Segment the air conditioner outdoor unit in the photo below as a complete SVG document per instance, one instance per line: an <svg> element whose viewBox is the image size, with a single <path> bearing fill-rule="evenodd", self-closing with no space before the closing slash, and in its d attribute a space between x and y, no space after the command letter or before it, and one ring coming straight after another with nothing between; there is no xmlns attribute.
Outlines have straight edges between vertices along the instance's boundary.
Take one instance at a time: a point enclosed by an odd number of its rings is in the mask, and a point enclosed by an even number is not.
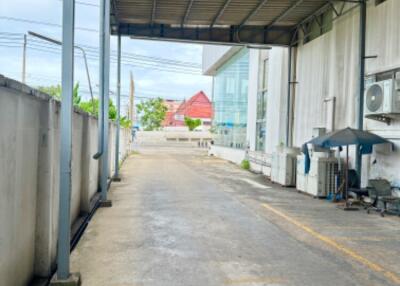
<svg viewBox="0 0 400 286"><path fill-rule="evenodd" d="M392 117L397 114L400 115L400 79L388 79L380 82L376 82L367 87L365 94L364 107L365 117L372 118L381 116L386 117Z"/></svg>
<svg viewBox="0 0 400 286"><path fill-rule="evenodd" d="M272 155L271 181L287 187L296 185L296 162L297 156L300 152L298 148L286 148L278 147L276 151Z"/></svg>
<svg viewBox="0 0 400 286"><path fill-rule="evenodd" d="M335 175L338 171L338 163L337 158L331 157L326 158L324 157L313 157L311 160L311 166L307 181L307 188L306 192L315 197L325 197L332 193L334 193L335 189Z"/></svg>
<svg viewBox="0 0 400 286"><path fill-rule="evenodd" d="M296 189L302 192L306 192L307 190L308 173L307 175L305 172L305 155L303 154L297 156L297 161L296 180Z"/></svg>

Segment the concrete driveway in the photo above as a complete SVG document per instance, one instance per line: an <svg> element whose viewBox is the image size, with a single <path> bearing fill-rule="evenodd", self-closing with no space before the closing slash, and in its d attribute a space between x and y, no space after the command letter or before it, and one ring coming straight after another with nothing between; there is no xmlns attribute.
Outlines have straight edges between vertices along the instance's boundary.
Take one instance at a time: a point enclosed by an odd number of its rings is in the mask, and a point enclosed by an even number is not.
<svg viewBox="0 0 400 286"><path fill-rule="evenodd" d="M113 202L113 207L98 210L77 247L72 254L72 270L81 272L83 285L137 286L154 285L210 286L233 285L243 286L276 285L321 286L400 285L400 219L396 217L382 218L375 214L367 215L364 211L354 212L344 212L328 202L314 199L298 193L291 189L284 189L270 183L264 177L250 173L220 159L207 157L205 150L186 148L161 148L143 148L140 152L129 157L122 169L122 183L113 183L110 197Z"/></svg>

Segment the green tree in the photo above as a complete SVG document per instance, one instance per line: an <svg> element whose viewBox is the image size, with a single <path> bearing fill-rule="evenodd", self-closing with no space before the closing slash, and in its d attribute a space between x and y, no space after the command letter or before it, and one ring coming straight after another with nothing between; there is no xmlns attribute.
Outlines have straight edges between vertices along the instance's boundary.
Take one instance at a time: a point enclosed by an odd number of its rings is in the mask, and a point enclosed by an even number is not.
<svg viewBox="0 0 400 286"><path fill-rule="evenodd" d="M74 106L78 107L82 110L94 116L98 116L99 108L99 99L95 98L87 101L82 101L79 95L79 83L74 85L73 94L73 100ZM37 89L61 101L61 85L57 85L55 86L42 86ZM109 119L116 122L117 114L117 109L112 100L110 98L109 103ZM125 117L120 117L120 123L123 128L131 128L132 122Z"/></svg>
<svg viewBox="0 0 400 286"><path fill-rule="evenodd" d="M124 116L120 118L120 126L124 128L130 128L132 127L132 123L131 120L130 120L125 116Z"/></svg>
<svg viewBox="0 0 400 286"><path fill-rule="evenodd" d="M97 116L99 111L99 99L95 98L94 100L84 101L79 104L79 108L86 112L95 116ZM110 98L109 103L109 119L113 121L116 121L117 117L117 109L112 100ZM130 128L132 124L132 123L126 116L122 116L120 119L120 125L125 128Z"/></svg>
<svg viewBox="0 0 400 286"><path fill-rule="evenodd" d="M151 131L156 130L160 128L162 123L166 116L167 108L164 103L164 101L160 98L154 98L156 99L151 99L136 105L137 111L141 118L141 123L145 131Z"/></svg>
<svg viewBox="0 0 400 286"><path fill-rule="evenodd" d="M92 115L97 116L99 111L99 99L95 98L92 101L91 99L88 101L84 101L79 104L79 108L87 112Z"/></svg>
<svg viewBox="0 0 400 286"><path fill-rule="evenodd" d="M62 91L61 89L61 85L55 85L57 86L52 85L54 86L39 86L38 88L40 91L45 93L59 100L61 100L61 95ZM76 107L77 106L81 103L81 98L79 95L79 83L77 83L74 85L73 92L73 103Z"/></svg>
<svg viewBox="0 0 400 286"><path fill-rule="evenodd" d="M201 125L201 120L199 119L193 119L189 117L186 117L184 118L185 124L189 129L191 131L192 131L197 128L197 127Z"/></svg>

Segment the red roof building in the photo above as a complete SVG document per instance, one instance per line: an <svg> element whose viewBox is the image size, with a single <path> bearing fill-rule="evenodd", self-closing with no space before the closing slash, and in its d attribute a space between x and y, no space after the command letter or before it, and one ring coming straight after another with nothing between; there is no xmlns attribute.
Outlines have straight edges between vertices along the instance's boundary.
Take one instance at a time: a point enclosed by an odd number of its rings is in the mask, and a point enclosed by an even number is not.
<svg viewBox="0 0 400 286"><path fill-rule="evenodd" d="M173 114L167 114L165 122L169 124L163 126L185 126L184 119L185 117L189 117L193 119L201 119L204 125L210 125L212 117L213 112L212 111L212 103L204 92L200 91L189 99L189 100L182 102L175 112Z"/></svg>
<svg viewBox="0 0 400 286"><path fill-rule="evenodd" d="M180 106L182 102L181 101L169 100L165 100L164 103L166 105L167 109L166 116L162 124L162 126L174 126L174 116L176 112Z"/></svg>

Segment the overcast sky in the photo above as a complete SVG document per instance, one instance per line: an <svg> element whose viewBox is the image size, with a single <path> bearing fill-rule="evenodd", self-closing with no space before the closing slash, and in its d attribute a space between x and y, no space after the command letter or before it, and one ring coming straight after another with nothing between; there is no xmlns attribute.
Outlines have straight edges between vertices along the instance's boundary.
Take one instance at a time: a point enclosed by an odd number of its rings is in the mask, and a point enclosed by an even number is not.
<svg viewBox="0 0 400 286"><path fill-rule="evenodd" d="M19 22L3 17L11 17L56 24L60 25L62 17L62 0L5 0L0 2L0 74L16 79L21 81L22 59L22 34L28 31L34 31L57 39L61 38L61 27ZM141 68L136 64L122 65L122 94L126 96L129 92L129 72L132 70L135 80L137 96L161 97L175 99L188 98L198 91L203 90L211 97L212 78L200 75L194 75L184 71L179 73L155 70L151 68ZM48 85L60 83L61 67L59 48L42 48L48 44L38 42L29 36L28 40L30 44L27 55L27 82L31 85ZM123 37L122 44L122 53L132 53L146 56L157 57L179 61L195 63L201 66L202 47L201 45L135 40ZM77 45L82 45L98 47L99 8L95 6L76 4L76 28L75 41ZM89 97L83 61L76 50L75 78L80 84L84 97ZM90 73L94 87L98 82L98 60L92 58L89 62ZM116 81L116 63L111 62L111 82L110 89L115 91ZM99 5L97 0L79 0L88 4ZM116 37L111 38L111 49L116 51ZM4 32L21 34L12 36L3 34ZM89 29L97 31L87 31L79 28ZM45 49L48 51L39 51L34 49Z"/></svg>

